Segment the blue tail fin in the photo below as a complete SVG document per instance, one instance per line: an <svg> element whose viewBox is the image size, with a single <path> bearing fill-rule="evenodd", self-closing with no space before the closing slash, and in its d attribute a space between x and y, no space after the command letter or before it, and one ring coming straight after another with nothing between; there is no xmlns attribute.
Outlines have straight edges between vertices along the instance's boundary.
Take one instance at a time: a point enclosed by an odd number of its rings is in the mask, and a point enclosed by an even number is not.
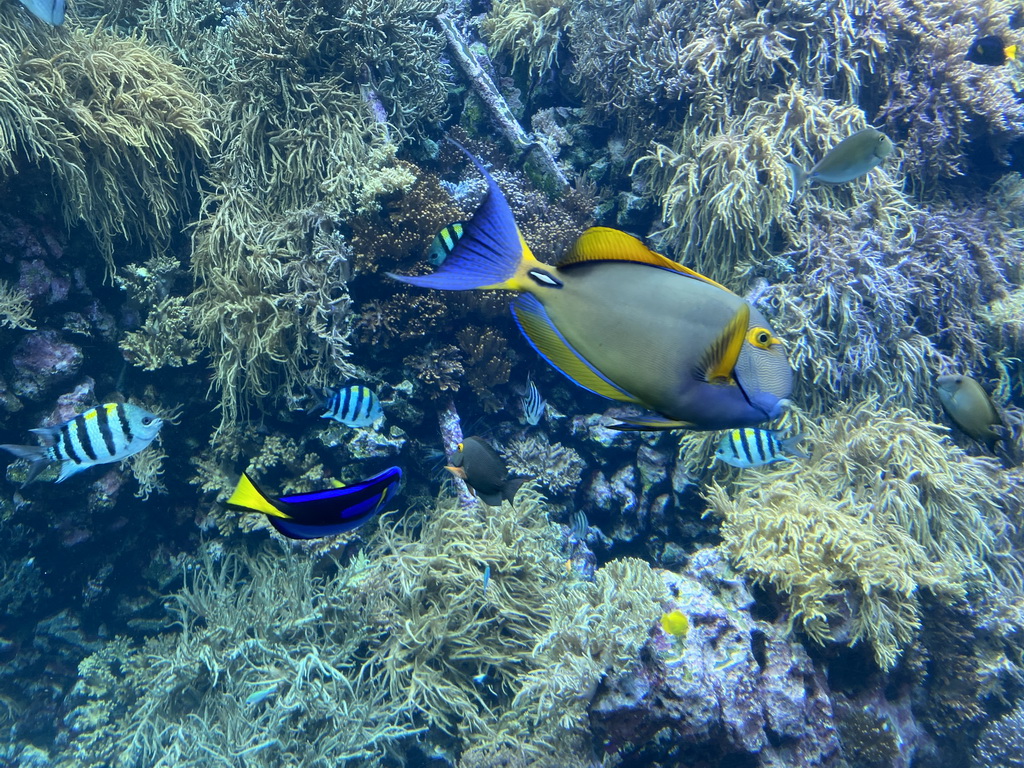
<svg viewBox="0 0 1024 768"><path fill-rule="evenodd" d="M388 273L394 279L421 287L449 290L466 290L498 285L513 277L524 255L522 242L511 210L504 195L494 180L480 162L459 143L453 141L470 159L486 180L488 189L483 202L470 220L463 225L463 235L440 267L433 273L421 276L406 276Z"/></svg>

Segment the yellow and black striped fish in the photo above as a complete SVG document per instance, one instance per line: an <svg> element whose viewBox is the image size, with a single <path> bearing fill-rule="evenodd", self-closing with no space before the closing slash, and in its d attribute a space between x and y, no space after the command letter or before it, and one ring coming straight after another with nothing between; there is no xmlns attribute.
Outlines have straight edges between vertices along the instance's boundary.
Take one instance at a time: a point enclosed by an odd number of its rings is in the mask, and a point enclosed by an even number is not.
<svg viewBox="0 0 1024 768"><path fill-rule="evenodd" d="M326 411L320 417L332 419L348 426L357 427L365 427L372 424L383 415L383 410L379 400L374 392L364 385L352 385L338 392L329 391L328 397L322 404Z"/></svg>
<svg viewBox="0 0 1024 768"><path fill-rule="evenodd" d="M780 438L779 433L768 430L751 428L731 429L722 440L716 453L716 458L735 467L743 468L760 466L777 461L792 461L791 457L808 458L806 454L796 447L804 436L800 434L787 438Z"/></svg>
<svg viewBox="0 0 1024 768"><path fill-rule="evenodd" d="M441 230L435 237L428 252L428 262L435 267L440 267L445 261L463 235L464 231L462 222L454 222Z"/></svg>
<svg viewBox="0 0 1024 768"><path fill-rule="evenodd" d="M125 403L109 403L87 410L63 424L29 430L42 438L43 446L4 444L0 447L18 457L33 461L24 484L31 482L48 464L62 462L57 483L91 466L119 461L144 449L154 440L163 424L163 420L139 406Z"/></svg>

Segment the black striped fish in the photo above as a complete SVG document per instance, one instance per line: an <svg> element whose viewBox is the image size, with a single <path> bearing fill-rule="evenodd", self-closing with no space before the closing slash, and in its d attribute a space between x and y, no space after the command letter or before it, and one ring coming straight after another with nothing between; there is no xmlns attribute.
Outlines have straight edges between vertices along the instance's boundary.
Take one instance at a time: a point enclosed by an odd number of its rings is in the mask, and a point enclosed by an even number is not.
<svg viewBox="0 0 1024 768"><path fill-rule="evenodd" d="M752 428L730 430L720 443L715 457L732 466L742 468L761 466L777 461L792 461L792 456L807 459L807 455L796 447L804 436L800 434L787 438L780 438L778 432Z"/></svg>
<svg viewBox="0 0 1024 768"><path fill-rule="evenodd" d="M91 466L119 461L143 450L154 440L163 424L163 420L139 406L125 403L109 403L87 410L63 424L29 430L42 438L43 445L35 446L4 444L0 447L18 457L33 461L24 484L31 482L48 464L62 462L58 483Z"/></svg>
<svg viewBox="0 0 1024 768"><path fill-rule="evenodd" d="M369 388L363 385L353 385L337 392L329 391L327 400L323 404L325 411L320 418L329 418L351 427L364 427L370 425L383 415L383 410L378 398Z"/></svg>
<svg viewBox="0 0 1024 768"><path fill-rule="evenodd" d="M532 426L538 425L545 412L546 403L532 379L528 379L527 394L522 399L522 405L524 418L527 423Z"/></svg>
<svg viewBox="0 0 1024 768"><path fill-rule="evenodd" d="M435 267L440 267L447 258L463 235L463 222L454 222L441 230L435 237L428 252L428 262Z"/></svg>

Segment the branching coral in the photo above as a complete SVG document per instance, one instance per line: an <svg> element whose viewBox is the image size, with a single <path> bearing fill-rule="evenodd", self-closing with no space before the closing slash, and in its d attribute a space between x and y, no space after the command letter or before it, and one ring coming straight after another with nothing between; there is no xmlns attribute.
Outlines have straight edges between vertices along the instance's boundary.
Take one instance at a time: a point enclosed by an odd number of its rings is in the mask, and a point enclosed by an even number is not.
<svg viewBox="0 0 1024 768"><path fill-rule="evenodd" d="M32 322L32 307L30 297L21 289L0 280L0 326L11 329L34 330L34 326Z"/></svg>
<svg viewBox="0 0 1024 768"><path fill-rule="evenodd" d="M527 64L531 78L541 79L551 70L556 61L560 44L568 23L570 3L566 0L496 0L482 24L483 31L491 47L511 54L513 68L523 60Z"/></svg>
<svg viewBox="0 0 1024 768"><path fill-rule="evenodd" d="M417 378L429 388L427 393L436 398L447 392L457 392L460 387L464 369L459 349L452 345L444 345L440 347L435 347L422 354L407 356L403 362L414 370Z"/></svg>
<svg viewBox="0 0 1024 768"><path fill-rule="evenodd" d="M968 456L936 431L936 427L904 410L882 410L872 401L842 412L818 427L808 423L809 441L815 445L813 460L737 480L731 494L715 483L708 494L712 509L726 518L721 530L727 550L737 566L760 581L771 583L787 594L793 620L818 642L840 639L847 630L849 642L870 641L880 666L889 669L920 626L917 590L924 588L946 601L963 596L965 583L1001 581L1020 584L1022 563L1015 557L1009 518L1024 497L1024 483L1002 474L994 461ZM839 626L847 610L851 619L848 629Z"/></svg>
<svg viewBox="0 0 1024 768"><path fill-rule="evenodd" d="M500 332L492 328L483 328L469 326L459 331L456 336L464 356L463 360L467 371L466 378L485 411L491 413L499 411L504 407L504 403L494 390L507 383L515 362L515 355L509 347L507 338Z"/></svg>
<svg viewBox="0 0 1024 768"><path fill-rule="evenodd" d="M197 169L209 152L211 106L190 81L189 75L159 50L134 37L125 38L99 28L90 32L72 28L66 37L52 37L43 42L27 43L11 8L4 7L0 22L5 30L0 48L0 169L11 172L27 162L51 172L68 225L82 223L97 237L113 273L113 249L118 238L138 239L157 250L180 224L181 214L198 187Z"/></svg>
<svg viewBox="0 0 1024 768"><path fill-rule="evenodd" d="M533 432L509 441L504 452L511 474L535 477L539 486L556 496L572 495L579 485L581 476L586 464L580 455L572 448L559 443L551 443L545 434Z"/></svg>

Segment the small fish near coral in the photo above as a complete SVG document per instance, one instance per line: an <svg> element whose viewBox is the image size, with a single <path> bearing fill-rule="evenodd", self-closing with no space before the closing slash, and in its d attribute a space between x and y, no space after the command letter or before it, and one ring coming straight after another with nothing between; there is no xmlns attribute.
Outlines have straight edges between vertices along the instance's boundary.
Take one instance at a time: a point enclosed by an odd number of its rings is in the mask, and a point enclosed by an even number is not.
<svg viewBox="0 0 1024 768"><path fill-rule="evenodd" d="M534 257L518 229L507 200L493 178L473 155L459 145L488 183L486 196L442 266L432 274L419 276L389 274L392 278L421 287L448 290L513 290L521 295L512 303L513 318L531 345L548 363L581 387L609 399L641 405L657 415L626 419L615 428L649 430L686 428L704 430L751 426L780 416L792 388L792 370L780 343L759 311L723 286L651 250L634 237L612 228L596 227L585 231L557 267L543 264Z"/></svg>
<svg viewBox="0 0 1024 768"><path fill-rule="evenodd" d="M873 127L867 127L846 138L826 153L824 157L807 172L795 164L789 164L792 180L791 204L798 200L805 185L814 182L837 184L848 182L866 174L880 164L893 151L894 145L888 137Z"/></svg>
<svg viewBox="0 0 1024 768"><path fill-rule="evenodd" d="M38 19L48 24L55 26L59 26L63 24L65 17L65 0L21 0L21 4L28 10Z"/></svg>
<svg viewBox="0 0 1024 768"><path fill-rule="evenodd" d="M468 437L458 444L457 451L451 458L451 464L445 468L464 481L483 502L491 506L500 506L505 499L514 506L514 498L519 489L531 477L510 477L505 463L492 446L478 437Z"/></svg>
<svg viewBox="0 0 1024 768"><path fill-rule="evenodd" d="M523 412L523 416L527 424L531 426L537 426L545 413L546 403L532 379L529 379L526 393L521 400Z"/></svg>
<svg viewBox="0 0 1024 768"><path fill-rule="evenodd" d="M325 412L321 414L321 418L331 419L350 427L365 427L371 425L383 415L383 409L378 398L374 392L364 385L352 385L339 391L328 390L328 397L318 406L324 408Z"/></svg>
<svg viewBox="0 0 1024 768"><path fill-rule="evenodd" d="M390 467L382 472L355 484L306 493L272 497L263 491L247 473L243 473L233 493L225 504L236 511L265 514L274 528L287 538L304 540L320 538L354 530L383 510L397 492L402 478L402 470L397 467Z"/></svg>
<svg viewBox="0 0 1024 768"><path fill-rule="evenodd" d="M454 222L441 230L435 237L428 252L427 261L435 267L440 267L455 247L464 232L464 224L460 222Z"/></svg>
<svg viewBox="0 0 1024 768"><path fill-rule="evenodd" d="M721 441L715 455L718 460L735 467L746 468L761 466L778 461L793 461L792 457L807 459L808 455L796 447L803 438L803 433L782 439L777 431L760 429L746 428L731 430Z"/></svg>
<svg viewBox="0 0 1024 768"><path fill-rule="evenodd" d="M964 58L969 62L980 65L997 67L1002 66L1010 61L1017 60L1017 46L1013 44L1007 44L1000 35L989 35L974 39Z"/></svg>
<svg viewBox="0 0 1024 768"><path fill-rule="evenodd" d="M76 473L95 465L117 462L143 450L155 439L163 424L163 420L141 407L126 403L108 403L90 409L62 424L29 430L42 438L44 445L36 446L2 444L0 448L32 462L24 484L31 483L50 463L61 462L60 474L55 482L62 482Z"/></svg>
<svg viewBox="0 0 1024 768"><path fill-rule="evenodd" d="M1002 437L998 428L1002 426L1002 421L989 395L977 381L967 375L943 375L936 378L937 392L939 399L947 413L960 429L973 438L983 443L991 450Z"/></svg>

